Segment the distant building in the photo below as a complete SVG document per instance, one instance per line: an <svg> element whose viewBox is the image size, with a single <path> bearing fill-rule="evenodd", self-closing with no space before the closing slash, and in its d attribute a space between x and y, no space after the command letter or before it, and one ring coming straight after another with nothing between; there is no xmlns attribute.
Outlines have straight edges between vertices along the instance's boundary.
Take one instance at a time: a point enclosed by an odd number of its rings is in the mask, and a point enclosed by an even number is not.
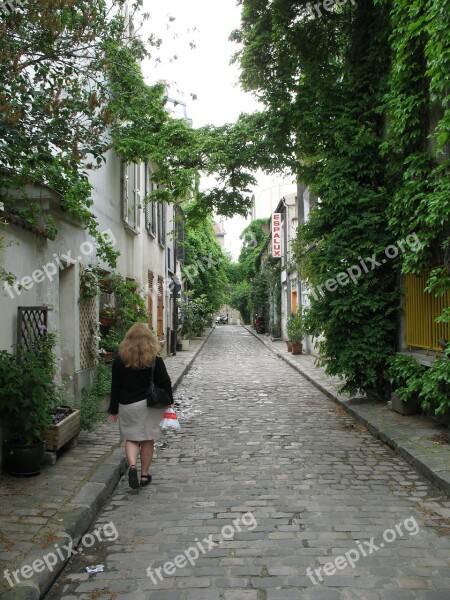
<svg viewBox="0 0 450 600"><path fill-rule="evenodd" d="M219 223L215 222L213 226L215 232L216 238L221 247L224 249L225 245L225 237L226 233L223 227L223 221L222 219Z"/></svg>
<svg viewBox="0 0 450 600"><path fill-rule="evenodd" d="M277 180L273 179L271 184L267 187L263 189L256 189L253 197L253 201L251 209L251 221L262 218L269 218L276 208L281 198L297 192L297 184L285 179Z"/></svg>

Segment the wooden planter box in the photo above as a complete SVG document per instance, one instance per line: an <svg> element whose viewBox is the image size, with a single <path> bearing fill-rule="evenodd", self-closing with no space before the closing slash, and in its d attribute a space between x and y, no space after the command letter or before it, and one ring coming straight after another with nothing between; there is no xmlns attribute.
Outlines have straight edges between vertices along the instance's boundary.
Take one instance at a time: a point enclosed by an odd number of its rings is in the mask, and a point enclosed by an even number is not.
<svg viewBox="0 0 450 600"><path fill-rule="evenodd" d="M73 412L57 424L48 426L44 433L45 450L55 452L78 435L80 431L80 410L74 410Z"/></svg>
<svg viewBox="0 0 450 600"><path fill-rule="evenodd" d="M418 398L411 399L404 403L395 392L391 392L391 406L394 411L402 415L411 415L419 413L420 409L420 402Z"/></svg>

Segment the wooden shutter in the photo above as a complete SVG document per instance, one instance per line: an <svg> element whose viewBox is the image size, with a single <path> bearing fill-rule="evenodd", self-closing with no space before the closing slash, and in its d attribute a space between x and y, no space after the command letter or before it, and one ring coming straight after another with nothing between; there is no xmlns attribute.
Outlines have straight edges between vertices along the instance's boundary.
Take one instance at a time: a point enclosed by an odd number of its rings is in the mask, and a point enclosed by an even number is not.
<svg viewBox="0 0 450 600"><path fill-rule="evenodd" d="M129 201L128 194L128 165L125 161L121 161L121 189L122 211L122 216L124 221L128 223L128 205Z"/></svg>
<svg viewBox="0 0 450 600"><path fill-rule="evenodd" d="M153 331L153 305L154 283L154 275L152 271L148 269L148 304L149 322L149 326Z"/></svg>
<svg viewBox="0 0 450 600"><path fill-rule="evenodd" d="M158 286L157 309L157 333L158 337L162 338L164 334L163 324L164 318L164 281L162 276L158 276Z"/></svg>
<svg viewBox="0 0 450 600"><path fill-rule="evenodd" d="M134 225L138 230L140 227L141 203L142 202L141 185L141 164L135 164L134 167L135 176L134 201Z"/></svg>

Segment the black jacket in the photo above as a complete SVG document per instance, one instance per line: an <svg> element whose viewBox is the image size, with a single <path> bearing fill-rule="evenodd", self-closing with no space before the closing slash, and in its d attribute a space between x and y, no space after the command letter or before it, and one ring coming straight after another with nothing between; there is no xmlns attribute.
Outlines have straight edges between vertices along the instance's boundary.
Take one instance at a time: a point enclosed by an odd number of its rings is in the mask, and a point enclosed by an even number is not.
<svg viewBox="0 0 450 600"><path fill-rule="evenodd" d="M110 414L115 415L119 413L119 404L128 405L145 399L147 390L151 379L151 368L136 370L130 368L126 368L118 353L113 361L112 370L111 399L108 411ZM171 381L166 369L165 363L161 357L157 356L155 364L154 381L157 386L167 391L173 403L173 397Z"/></svg>

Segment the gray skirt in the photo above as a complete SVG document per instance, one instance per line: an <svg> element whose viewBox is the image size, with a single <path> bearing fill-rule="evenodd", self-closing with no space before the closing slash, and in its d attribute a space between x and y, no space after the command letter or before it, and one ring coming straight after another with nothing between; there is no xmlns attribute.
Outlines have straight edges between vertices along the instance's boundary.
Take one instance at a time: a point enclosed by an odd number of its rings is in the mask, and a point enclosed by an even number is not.
<svg viewBox="0 0 450 600"><path fill-rule="evenodd" d="M165 408L148 408L145 399L141 401L127 405L119 404L119 427L121 440L135 441L138 442L150 440L156 440L163 435L158 425L163 418Z"/></svg>

